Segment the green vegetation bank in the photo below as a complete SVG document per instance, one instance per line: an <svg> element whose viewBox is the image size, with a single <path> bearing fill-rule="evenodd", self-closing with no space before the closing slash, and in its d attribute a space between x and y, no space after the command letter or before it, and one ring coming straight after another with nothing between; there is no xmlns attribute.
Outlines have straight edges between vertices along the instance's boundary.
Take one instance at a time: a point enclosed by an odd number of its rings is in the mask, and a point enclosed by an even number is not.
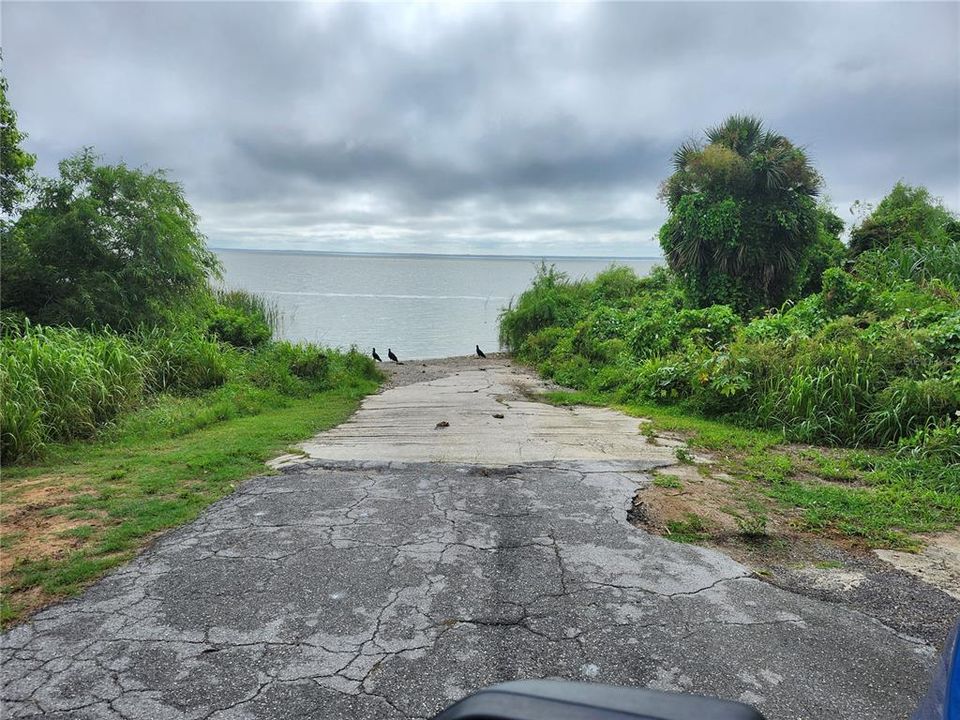
<svg viewBox="0 0 960 720"><path fill-rule="evenodd" d="M693 434L693 444L721 451L725 443L743 449L733 463L764 496L803 511L797 523L808 528L830 529L877 544L910 546L909 533L950 528L960 523L960 222L923 188L900 184L852 228L848 247L840 241L843 224L825 205L814 202L821 182L801 151L751 118L733 118L708 133L709 145L686 144L677 151L675 173L665 182L663 194L672 213L659 234L668 264L641 280L627 268L613 267L592 280L573 281L548 267L501 317L501 343L544 375L581 392L555 400L616 404ZM763 530L763 511L752 525Z"/></svg>
<svg viewBox="0 0 960 720"><path fill-rule="evenodd" d="M136 552L155 532L188 521L242 479L263 471L263 462L285 450L288 444L346 419L364 395L376 389L382 377L368 356L272 339L279 321L275 307L245 292L219 290L220 266L198 229L198 220L178 185L161 172L105 164L88 148L61 162L57 178L37 178L32 171L34 158L20 148L23 139L0 77L0 149L4 163L0 175L0 454L3 465L2 534L3 622L9 622L55 598L71 593Z"/></svg>

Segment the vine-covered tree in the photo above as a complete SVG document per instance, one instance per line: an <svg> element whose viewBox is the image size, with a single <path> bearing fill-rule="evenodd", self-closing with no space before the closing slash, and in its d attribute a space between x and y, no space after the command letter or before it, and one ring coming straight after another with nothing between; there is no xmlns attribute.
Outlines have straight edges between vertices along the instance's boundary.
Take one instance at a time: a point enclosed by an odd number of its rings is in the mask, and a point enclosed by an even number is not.
<svg viewBox="0 0 960 720"><path fill-rule="evenodd" d="M162 171L147 172L120 165L102 165L89 149L59 163L60 178L39 181L36 202L24 210L15 224L1 235L3 262L0 268L0 303L5 311L19 311L36 323L82 326L110 326L117 330L163 322L172 312L208 295L207 276L218 273L218 259L205 247L205 239L197 227L198 218L183 195L180 185L167 179Z"/></svg>
<svg viewBox="0 0 960 720"><path fill-rule="evenodd" d="M671 214L658 235L668 263L685 284L689 296L696 305L729 304L744 314L780 304L797 289L819 229L816 199L822 180L803 151L783 136L765 129L759 118L733 115L720 125L705 132L707 143L686 141L674 154L674 172L664 183L660 192Z"/></svg>

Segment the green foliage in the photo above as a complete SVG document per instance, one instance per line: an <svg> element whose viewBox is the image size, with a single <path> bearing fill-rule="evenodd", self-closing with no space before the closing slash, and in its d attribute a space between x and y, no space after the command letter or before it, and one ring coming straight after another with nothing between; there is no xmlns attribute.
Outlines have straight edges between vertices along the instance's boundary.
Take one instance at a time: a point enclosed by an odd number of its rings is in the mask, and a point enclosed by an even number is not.
<svg viewBox="0 0 960 720"><path fill-rule="evenodd" d="M804 285L815 285L824 268L833 262L837 244L829 242L831 220L818 210L814 200L822 182L803 151L782 136L765 130L757 118L734 116L721 125L706 132L708 143L705 148L694 142L685 143L674 155L675 173L664 183L661 194L671 214L658 235L667 261L686 290L689 301L699 307L720 304L730 305L740 313L753 313L762 308L779 305Z"/></svg>
<svg viewBox="0 0 960 720"><path fill-rule="evenodd" d="M825 312L830 316L855 315L863 311L870 303L872 294L870 286L857 280L854 276L838 268L831 268L824 273L822 280L822 305Z"/></svg>
<svg viewBox="0 0 960 720"><path fill-rule="evenodd" d="M169 392L176 394L189 394L217 387L226 382L229 371L229 350L196 332L183 331L175 332L156 328L141 330L133 336L141 351L145 362L145 381L150 393Z"/></svg>
<svg viewBox="0 0 960 720"><path fill-rule="evenodd" d="M198 297L208 295L207 278L218 271L218 261L206 248L194 214L177 183L168 180L162 172L146 172L121 165L98 165L96 157L88 149L60 163L60 178L40 181L36 203L24 211L16 223L2 232L3 261L0 280L0 303L4 308L24 312L33 322L45 324L68 324L78 327L111 327L117 330L130 330L142 324L161 325L173 309L195 305Z"/></svg>
<svg viewBox="0 0 960 720"><path fill-rule="evenodd" d="M893 244L914 245L940 244L947 239L956 242L956 217L942 206L942 202L933 198L925 187L914 187L898 182L890 193L879 203L875 209L865 206L869 213L862 222L851 230L850 243L850 252L853 257L870 250L882 250Z"/></svg>
<svg viewBox="0 0 960 720"><path fill-rule="evenodd" d="M683 489L683 483L675 477L667 475L658 474L654 476L653 483L655 486L667 489Z"/></svg>
<svg viewBox="0 0 960 720"><path fill-rule="evenodd" d="M667 537L677 542L688 543L698 543L703 541L708 537L709 527L704 519L695 513L687 513L683 519L670 521L667 524Z"/></svg>
<svg viewBox="0 0 960 720"><path fill-rule="evenodd" d="M6 78L0 75L0 211L8 215L13 214L23 199L30 172L36 160L35 156L23 150L21 144L28 136L17 128L16 115L7 98L8 86Z"/></svg>
<svg viewBox="0 0 960 720"><path fill-rule="evenodd" d="M4 464L37 457L52 443L88 438L110 431L115 422L125 423L125 413L154 402L157 397L196 397L204 409L183 432L251 412L263 405L264 392L273 397L303 398L337 387L363 382L379 382L382 377L370 357L355 351L341 353L310 345L281 342L264 343L255 352L239 352L194 330L169 331L161 328L143 328L124 337L109 331L91 332L66 328L27 325L22 332L5 335L0 341L0 454ZM147 426L166 424L163 417L152 416ZM215 393L222 391L229 400L219 401Z"/></svg>
<svg viewBox="0 0 960 720"><path fill-rule="evenodd" d="M514 350L530 335L540 330L555 324L567 324L575 315L578 302L577 284L569 282L567 277L553 266L541 264L531 288L522 294L515 306L511 300L510 306L501 314L499 336L500 344L509 349Z"/></svg>
<svg viewBox="0 0 960 720"><path fill-rule="evenodd" d="M270 340L272 333L270 327L261 319L234 308L220 305L213 310L207 325L207 331L213 338L240 348L255 348Z"/></svg>
<svg viewBox="0 0 960 720"><path fill-rule="evenodd" d="M801 265L798 275L799 296L805 296L818 292L822 289L822 276L828 269L842 267L848 251L840 238L845 224L824 202L817 207L817 226L816 237Z"/></svg>
<svg viewBox="0 0 960 720"><path fill-rule="evenodd" d="M145 368L142 353L126 339L108 332L93 335L73 329L28 326L22 334L6 336L0 342L0 452L4 461L37 455L48 442L89 437L123 410L141 402L145 387Z"/></svg>
<svg viewBox="0 0 960 720"><path fill-rule="evenodd" d="M689 308L687 283L671 272L659 270L650 278L635 279L624 270L609 271L596 280L573 283L553 277L545 291L543 285L522 295L502 316L514 353L559 383L621 403L657 403L708 416L723 416L747 426L773 428L792 441L843 446L892 447L901 444L905 453L942 463L952 455L960 404L960 289L949 262L902 268L904 248L914 248L918 254L946 247L936 237L908 246L896 241L881 250L864 251L847 269L834 265L825 269L819 279L821 290L744 323L729 305ZM563 308L563 313L540 313L535 331L524 336L513 313L541 305L547 296L551 308ZM840 232L840 220L821 209L821 224L833 235Z"/></svg>

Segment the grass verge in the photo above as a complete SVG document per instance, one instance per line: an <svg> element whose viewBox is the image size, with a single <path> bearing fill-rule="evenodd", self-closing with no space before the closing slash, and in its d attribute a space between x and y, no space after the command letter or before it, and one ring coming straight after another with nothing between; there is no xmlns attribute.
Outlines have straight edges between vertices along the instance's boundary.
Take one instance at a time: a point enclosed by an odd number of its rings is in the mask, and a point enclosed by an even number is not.
<svg viewBox="0 0 960 720"><path fill-rule="evenodd" d="M115 428L96 442L51 446L41 462L4 467L0 520L4 529L0 552L2 576L2 625L6 627L52 601L74 594L110 569L136 555L158 532L193 520L206 506L230 493L242 479L265 472L264 462L282 452L289 444L341 423L355 410L363 396L377 389L376 381L359 379L305 398L293 398L244 386L226 386L201 396L185 398L163 395L150 405L126 417Z"/></svg>
<svg viewBox="0 0 960 720"><path fill-rule="evenodd" d="M730 522L714 521L696 514L703 497L692 491L692 484L670 476L659 478L652 491L670 497L674 511L664 520L665 534L681 541L721 541L731 526L742 541L766 539L778 529L837 540L860 547L882 547L912 550L920 546L916 534L954 529L960 524L960 496L955 492L957 467L897 454L891 451L826 448L786 443L780 433L751 429L689 415L674 407L636 404L620 405L602 394L564 391L545 394L542 399L555 404L610 406L629 414L650 419L641 429L655 441L656 434L667 433L683 438L691 449L708 451L713 462L697 466L693 475L698 486L713 484L718 518L726 515Z"/></svg>

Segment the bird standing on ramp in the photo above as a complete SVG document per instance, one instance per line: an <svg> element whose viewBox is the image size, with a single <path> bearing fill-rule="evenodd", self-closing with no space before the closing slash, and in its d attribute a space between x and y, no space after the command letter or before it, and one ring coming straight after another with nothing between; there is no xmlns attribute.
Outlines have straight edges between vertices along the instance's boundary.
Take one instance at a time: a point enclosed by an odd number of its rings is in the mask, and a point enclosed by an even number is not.
<svg viewBox="0 0 960 720"><path fill-rule="evenodd" d="M374 360L378 362L382 362L382 358L379 355L374 347L372 352L372 356Z"/></svg>
<svg viewBox="0 0 960 720"><path fill-rule="evenodd" d="M393 353L392 349L388 348L388 358L392 361L398 364L401 364L398 359L396 355Z"/></svg>
<svg viewBox="0 0 960 720"><path fill-rule="evenodd" d="M479 345L476 345L476 353L479 358L486 358L486 356L483 351L479 348Z"/></svg>

